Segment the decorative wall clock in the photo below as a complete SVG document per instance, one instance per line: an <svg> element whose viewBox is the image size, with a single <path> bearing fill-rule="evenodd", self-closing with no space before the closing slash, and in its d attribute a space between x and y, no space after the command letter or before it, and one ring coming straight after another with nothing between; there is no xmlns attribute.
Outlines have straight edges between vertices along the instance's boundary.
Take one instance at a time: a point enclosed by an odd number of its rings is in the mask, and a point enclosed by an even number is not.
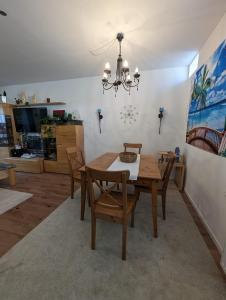
<svg viewBox="0 0 226 300"><path fill-rule="evenodd" d="M139 112L137 112L137 110L135 106L131 105L126 105L122 108L124 109L120 112L120 118L123 122L125 124L130 124L130 125L136 122L139 114Z"/></svg>

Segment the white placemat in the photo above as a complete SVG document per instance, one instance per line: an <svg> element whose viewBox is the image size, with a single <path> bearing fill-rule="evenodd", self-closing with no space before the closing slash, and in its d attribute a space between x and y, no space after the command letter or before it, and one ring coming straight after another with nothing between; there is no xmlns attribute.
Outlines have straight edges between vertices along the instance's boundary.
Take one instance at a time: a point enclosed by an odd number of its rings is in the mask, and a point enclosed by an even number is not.
<svg viewBox="0 0 226 300"><path fill-rule="evenodd" d="M140 156L138 153L136 162L132 163L125 163L120 161L119 157L117 157L113 163L110 166L107 170L110 171L117 171L128 170L130 171L130 175L129 179L132 180L137 180L138 175L139 171L140 161Z"/></svg>

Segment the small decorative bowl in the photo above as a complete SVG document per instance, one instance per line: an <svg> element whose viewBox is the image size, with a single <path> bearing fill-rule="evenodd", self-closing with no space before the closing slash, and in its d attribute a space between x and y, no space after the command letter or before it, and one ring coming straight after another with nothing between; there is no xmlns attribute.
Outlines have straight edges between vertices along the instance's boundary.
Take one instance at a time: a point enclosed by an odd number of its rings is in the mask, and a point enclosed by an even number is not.
<svg viewBox="0 0 226 300"><path fill-rule="evenodd" d="M137 159L137 154L133 152L121 152L120 154L119 152L119 157L121 162L128 163L132 163L136 161Z"/></svg>

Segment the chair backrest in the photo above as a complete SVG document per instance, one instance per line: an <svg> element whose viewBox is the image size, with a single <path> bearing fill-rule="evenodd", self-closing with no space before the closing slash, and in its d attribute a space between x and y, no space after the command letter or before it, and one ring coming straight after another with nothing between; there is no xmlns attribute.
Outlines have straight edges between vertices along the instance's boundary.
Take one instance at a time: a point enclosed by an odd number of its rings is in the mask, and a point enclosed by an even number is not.
<svg viewBox="0 0 226 300"><path fill-rule="evenodd" d="M171 172L172 172L173 167L175 160L175 155L173 154L169 156L168 155L168 159L166 167L163 175L162 182L163 182L162 189L164 191L166 191L168 184Z"/></svg>
<svg viewBox="0 0 226 300"><path fill-rule="evenodd" d="M68 147L66 150L68 160L71 173L72 174L80 168L85 165L85 160L83 152L77 147Z"/></svg>
<svg viewBox="0 0 226 300"><path fill-rule="evenodd" d="M86 172L87 176L88 186L92 210L97 203L106 207L114 209L115 208L119 208L123 209L124 213L126 213L127 205L127 182L129 178L130 173L128 170L120 171L107 171L99 170L87 167L86 168ZM111 193L112 191L120 182L122 185L122 202L119 202ZM104 197L96 197L97 193L95 193L94 184L97 186L100 192ZM99 183L101 181L113 183L111 184L113 185L104 187ZM106 203L101 201L105 197L108 197L110 203Z"/></svg>
<svg viewBox="0 0 226 300"><path fill-rule="evenodd" d="M138 143L137 143L125 143L123 144L124 148L125 153L126 152L128 147L129 148L140 149L138 150L140 155L141 152L142 146L142 144Z"/></svg>

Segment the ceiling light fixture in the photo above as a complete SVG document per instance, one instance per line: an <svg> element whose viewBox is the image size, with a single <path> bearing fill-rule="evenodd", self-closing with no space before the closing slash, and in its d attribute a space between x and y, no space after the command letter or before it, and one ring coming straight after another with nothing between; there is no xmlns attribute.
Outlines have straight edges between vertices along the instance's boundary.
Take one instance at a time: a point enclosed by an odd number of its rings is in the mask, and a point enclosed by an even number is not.
<svg viewBox="0 0 226 300"><path fill-rule="evenodd" d="M105 65L102 81L103 88L103 92L104 94L104 90L108 90L112 88L116 89L115 90L115 97L119 86L122 85L125 90L130 93L130 89L133 87L137 87L137 91L138 89L140 75L137 66L133 75L133 82L132 80L129 71L129 66L127 60L123 60L121 54L121 43L124 37L124 33L118 33L116 37L119 43L119 53L117 61L116 78L114 81L110 82L111 72L110 64L108 61Z"/></svg>
<svg viewBox="0 0 226 300"><path fill-rule="evenodd" d="M0 11L0 15L5 16L7 16L7 13L1 10Z"/></svg>

